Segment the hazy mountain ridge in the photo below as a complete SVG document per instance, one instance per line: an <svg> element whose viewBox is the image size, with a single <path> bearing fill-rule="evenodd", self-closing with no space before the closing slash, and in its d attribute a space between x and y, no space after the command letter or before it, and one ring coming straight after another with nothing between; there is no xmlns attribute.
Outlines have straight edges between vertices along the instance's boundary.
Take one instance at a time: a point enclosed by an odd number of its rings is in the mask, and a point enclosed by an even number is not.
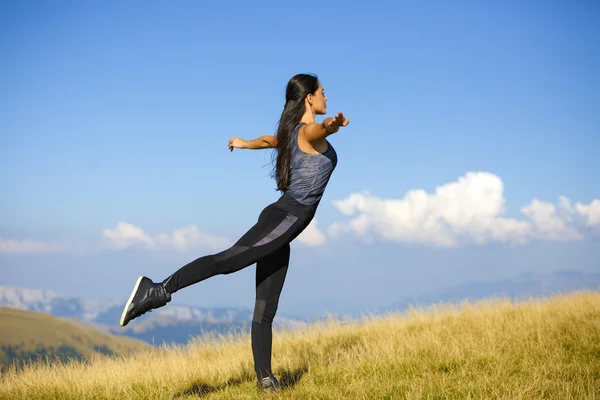
<svg viewBox="0 0 600 400"><path fill-rule="evenodd" d="M558 292L570 292L580 290L600 290L600 273L571 270L558 270L553 272L543 273L523 273L511 278L489 281L471 281L433 293L429 293L418 296L408 297L385 307L380 308L374 312L380 314L392 311L404 311L410 306L426 306L441 302L446 303L458 303L464 301L476 301L484 298L497 297L506 297L517 300L527 297L545 297Z"/></svg>
<svg viewBox="0 0 600 400"><path fill-rule="evenodd" d="M90 321L94 321L99 314L108 310L118 304L117 302L107 302L90 299L68 298L54 291L48 290L21 288L0 286L0 306L32 311L37 311L63 317L75 317Z"/></svg>
<svg viewBox="0 0 600 400"><path fill-rule="evenodd" d="M160 344L164 342L185 343L195 336L208 332L222 334L229 332L249 331L252 319L253 310L248 308L217 308L171 305L144 315L126 327L120 327L118 323L123 306L121 302L100 301L88 299L69 298L52 291L0 286L0 306L45 312L56 316L70 318L81 324L103 332L132 337L154 344ZM405 298L390 305L372 310L358 310L352 314L342 316L359 318L366 313L376 314L384 314L391 311L404 311L410 306L426 306L436 303L458 303L465 300L474 301L484 298L495 297L506 297L517 299L524 296L543 297L558 292L567 292L586 289L600 290L600 273L571 270L560 270L546 273L524 273L508 279L484 281L473 281L451 287L436 292ZM309 323L330 317L336 317L335 312L325 316L301 320L278 314L274 321L274 327L302 327Z"/></svg>
<svg viewBox="0 0 600 400"><path fill-rule="evenodd" d="M149 343L158 344L165 342L185 343L193 337L205 332L224 334L231 331L249 330L253 314L253 309L218 307L214 308L174 305L155 310L138 318L135 322L122 328L118 324L124 303L115 301L103 301L91 299L70 298L50 290L9 287L0 286L0 306L30 311L42 312L58 317L69 318L85 326L107 333L127 336L143 340ZM274 327L287 327L291 328L305 324L302 320L278 315L274 323Z"/></svg>
<svg viewBox="0 0 600 400"><path fill-rule="evenodd" d="M67 297L53 291L47 290L23 288L0 286L0 306L27 310L45 312L57 316L78 318L91 322L107 324L116 324L119 320L124 303L116 301L105 301ZM224 323L251 318L253 313L253 309L234 307L205 307L174 305L169 304L168 306L154 311L149 315L157 315L182 321L201 321L209 323ZM298 319L278 315L279 322L289 322L298 321ZM145 314L137 320L140 321L150 316Z"/></svg>

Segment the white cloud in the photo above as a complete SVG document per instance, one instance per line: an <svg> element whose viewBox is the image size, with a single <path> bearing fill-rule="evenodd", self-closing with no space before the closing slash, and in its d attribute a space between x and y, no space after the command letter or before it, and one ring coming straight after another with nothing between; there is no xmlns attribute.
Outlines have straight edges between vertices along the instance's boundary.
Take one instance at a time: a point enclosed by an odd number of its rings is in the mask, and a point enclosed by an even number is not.
<svg viewBox="0 0 600 400"><path fill-rule="evenodd" d="M534 199L528 204L521 208L521 212L531 220L536 229L531 232L531 236L541 240L566 241L583 239L583 235L579 233L573 223L572 212L569 199L561 195L558 207L551 203L541 201Z"/></svg>
<svg viewBox="0 0 600 400"><path fill-rule="evenodd" d="M595 199L587 205L580 203L576 203L575 208L576 212L581 215L584 219L586 224L591 227L600 227L600 199Z"/></svg>
<svg viewBox="0 0 600 400"><path fill-rule="evenodd" d="M21 240L7 239L0 237L0 253L9 254L45 253L58 252L68 250L72 248L71 242L54 243L25 239Z"/></svg>
<svg viewBox="0 0 600 400"><path fill-rule="evenodd" d="M193 226L184 227L176 230L170 235L162 233L156 237L154 245L156 247L170 247L181 251L198 248L205 248L213 250L224 250L232 245L228 239L218 236L201 232L197 226L191 225Z"/></svg>
<svg viewBox="0 0 600 400"><path fill-rule="evenodd" d="M315 217L313 219L301 234L297 236L296 240L297 240L306 245L311 246L318 246L323 244L326 240L325 236L317 227L317 221Z"/></svg>
<svg viewBox="0 0 600 400"><path fill-rule="evenodd" d="M126 222L119 222L115 228L111 229L104 229L103 236L110 246L116 249L122 249L136 245L141 245L150 249L173 249L181 251L192 250L201 248L218 251L228 248L231 244L226 238L201 232L196 226L185 227L174 230L171 234L161 233L153 237L144 232L142 229Z"/></svg>
<svg viewBox="0 0 600 400"><path fill-rule="evenodd" d="M397 242L422 244L445 247L454 247L471 243L481 244L494 241L521 244L534 240L564 241L581 240L587 232L600 231L600 199L593 199L588 205L577 201L574 205L567 197L560 196L557 203L534 199L520 208L523 219L506 217L503 181L497 176L487 172L469 172L455 181L437 187L432 194L420 189L410 190L400 199L383 199L372 195L368 192L355 193L333 203L340 213L347 217L346 221L335 222L326 229L328 236L333 237L352 233L369 243L379 239ZM109 248L123 249L133 246L140 246L150 249L169 249L182 251L203 249L213 251L222 251L233 244L226 238L201 232L198 227L193 225L176 229L170 233L148 234L143 229L126 222L119 222L114 228L104 229L102 235ZM45 253L67 251L76 254L84 250L74 248L70 241L58 243L25 239L17 240L0 238L0 254L14 254ZM326 243L327 237L318 227L316 217L296 239L306 246L318 246Z"/></svg>
<svg viewBox="0 0 600 400"><path fill-rule="evenodd" d="M350 231L350 229L348 225L342 223L334 222L327 228L327 232L329 236L333 237L337 237L341 235Z"/></svg>
<svg viewBox="0 0 600 400"><path fill-rule="evenodd" d="M446 247L453 247L468 243L483 243L495 241L523 244L532 239L547 240L577 240L583 237L578 230L578 215L586 217L589 225L600 225L600 200L595 200L587 206L577 203L574 209L566 197L560 196L558 206L535 199L520 209L529 221L506 217L502 180L489 172L469 172L456 181L440 186L431 194L419 189L409 191L402 199L381 199L366 192L352 194L344 199L332 203L344 215L351 218L344 223L334 223L327 229L330 236L338 236L348 231L372 241L373 236L390 241L425 244Z"/></svg>
<svg viewBox="0 0 600 400"><path fill-rule="evenodd" d="M103 232L103 237L107 239L116 249L123 249L139 243L142 243L149 247L152 247L153 241L143 230L131 224L124 222L119 222L114 229L105 229Z"/></svg>

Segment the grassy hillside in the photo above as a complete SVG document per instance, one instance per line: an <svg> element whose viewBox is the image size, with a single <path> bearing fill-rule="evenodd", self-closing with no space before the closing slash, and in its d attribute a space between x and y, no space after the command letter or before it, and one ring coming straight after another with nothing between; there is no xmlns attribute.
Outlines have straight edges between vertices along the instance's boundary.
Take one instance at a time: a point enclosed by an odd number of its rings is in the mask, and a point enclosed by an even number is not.
<svg viewBox="0 0 600 400"><path fill-rule="evenodd" d="M83 360L87 359L96 353L108 355L121 354L130 354L136 351L148 349L149 345L137 340L98 332L82 326L68 320L51 316L47 314L8 308L0 308L0 367L4 370L15 361L21 365L33 360L50 359L65 361L74 359Z"/></svg>
<svg viewBox="0 0 600 400"><path fill-rule="evenodd" d="M600 399L600 292L581 292L568 295L556 295L547 299L515 303L500 299L451 306L439 305L405 313L345 322L325 321L301 331L278 331L274 333L273 366L285 388L281 394L264 396L268 398L302 399ZM164 347L134 354L128 357L97 359L90 363L50 367L40 363L20 372L10 371L0 378L0 398L13 399L49 398L74 399L169 399L173 398L250 399L257 398L249 336L230 336L196 341L185 347Z"/></svg>

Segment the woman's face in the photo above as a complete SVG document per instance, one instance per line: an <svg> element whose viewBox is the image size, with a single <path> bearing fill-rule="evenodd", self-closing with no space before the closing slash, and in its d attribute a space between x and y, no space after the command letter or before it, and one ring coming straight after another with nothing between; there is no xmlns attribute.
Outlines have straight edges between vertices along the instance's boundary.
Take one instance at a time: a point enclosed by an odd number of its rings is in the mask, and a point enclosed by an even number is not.
<svg viewBox="0 0 600 400"><path fill-rule="evenodd" d="M324 93L324 90L320 82L318 88L315 93L309 95L309 103L313 103L311 105L312 109L316 115L321 115L326 114L326 103L327 99Z"/></svg>

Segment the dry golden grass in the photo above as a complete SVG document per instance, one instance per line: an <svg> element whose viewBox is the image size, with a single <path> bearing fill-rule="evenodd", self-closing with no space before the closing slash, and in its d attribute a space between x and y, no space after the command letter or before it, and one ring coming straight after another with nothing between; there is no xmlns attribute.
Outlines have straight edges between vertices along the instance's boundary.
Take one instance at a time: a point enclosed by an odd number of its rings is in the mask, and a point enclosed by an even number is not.
<svg viewBox="0 0 600 400"><path fill-rule="evenodd" d="M165 399L180 398L233 399L275 398L294 399L600 399L600 292L586 291L564 295L557 295L541 300L532 299L514 303L507 299L493 299L456 306L442 305L379 317L364 318L360 321L326 321L299 331L278 331L274 332L273 355L274 372L285 387L280 394L261 394L256 390L249 336L224 336L201 340L184 347L164 347L117 358L98 358L86 363L76 362L59 366L50 366L39 363L28 366L22 371L12 370L0 379L0 399Z"/></svg>

